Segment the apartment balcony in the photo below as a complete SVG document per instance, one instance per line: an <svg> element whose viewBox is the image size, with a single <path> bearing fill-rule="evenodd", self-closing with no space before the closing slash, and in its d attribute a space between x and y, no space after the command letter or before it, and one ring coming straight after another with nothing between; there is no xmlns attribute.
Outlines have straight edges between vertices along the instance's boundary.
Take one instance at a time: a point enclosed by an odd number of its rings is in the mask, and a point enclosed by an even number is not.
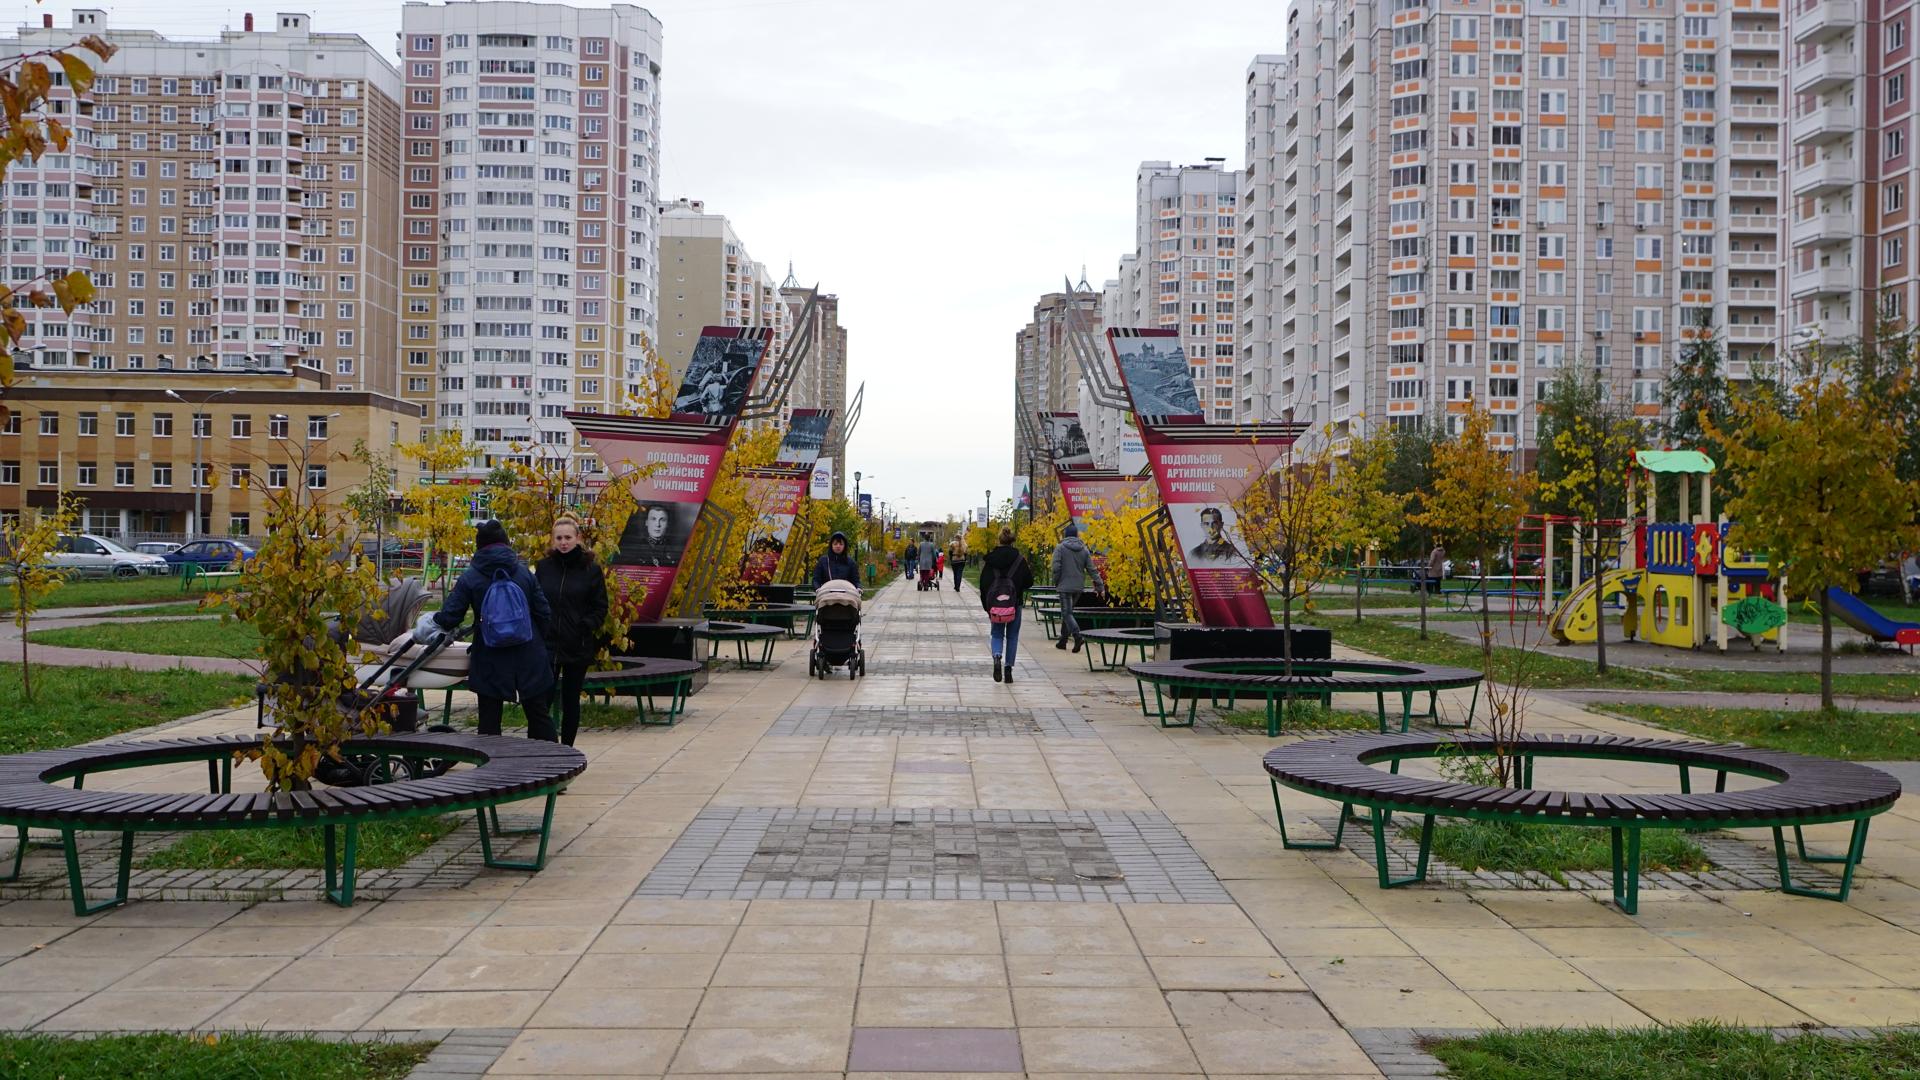
<svg viewBox="0 0 1920 1080"><path fill-rule="evenodd" d="M1794 197L1807 197L1844 190L1852 186L1857 179L1858 165L1853 159L1826 159L1811 165L1797 168L1792 177Z"/></svg>
<svg viewBox="0 0 1920 1080"><path fill-rule="evenodd" d="M1780 178L1776 175L1760 177L1731 177L1727 184L1728 191L1738 194L1761 196L1778 196L1782 190Z"/></svg>
<svg viewBox="0 0 1920 1080"><path fill-rule="evenodd" d="M1781 48L1783 35L1778 31L1747 31L1734 31L1730 36L1730 46L1737 51L1777 51Z"/></svg>
<svg viewBox="0 0 1920 1080"><path fill-rule="evenodd" d="M1722 335L1727 342L1738 344L1769 344L1774 342L1778 335L1778 324L1762 323L1733 323L1722 328Z"/></svg>
<svg viewBox="0 0 1920 1080"><path fill-rule="evenodd" d="M1776 269L1780 266L1781 253L1773 250L1759 250L1755 251L1728 251L1723 257L1727 265L1737 267L1763 269Z"/></svg>
<svg viewBox="0 0 1920 1080"><path fill-rule="evenodd" d="M1778 141L1747 141L1735 140L1728 143L1730 159L1749 160L1779 161L1781 145Z"/></svg>
<svg viewBox="0 0 1920 1080"><path fill-rule="evenodd" d="M1728 66L1727 80L1730 85L1739 86L1776 88L1780 84L1781 68L1776 65L1735 65Z"/></svg>
<svg viewBox="0 0 1920 1080"><path fill-rule="evenodd" d="M1852 135L1859 126L1859 110L1856 104L1831 104L1794 117L1790 128L1792 140L1796 144L1821 141Z"/></svg>
<svg viewBox="0 0 1920 1080"><path fill-rule="evenodd" d="M1730 214L1727 219L1727 226L1730 231L1748 233L1758 232L1772 234L1777 232L1780 220L1776 215L1766 214Z"/></svg>
<svg viewBox="0 0 1920 1080"><path fill-rule="evenodd" d="M1737 122L1779 122L1783 117L1782 105L1775 103L1741 104L1733 104L1726 110L1728 117Z"/></svg>
<svg viewBox="0 0 1920 1080"><path fill-rule="evenodd" d="M1859 23L1862 14L1860 0L1822 0L1810 8L1797 11L1792 16L1794 41L1798 44L1821 41L1850 31Z"/></svg>
<svg viewBox="0 0 1920 1080"><path fill-rule="evenodd" d="M1331 356L1336 357L1351 354L1352 334L1342 334L1333 339ZM1340 377L1336 376L1335 389L1339 388L1342 384Z"/></svg>
<svg viewBox="0 0 1920 1080"><path fill-rule="evenodd" d="M1354 168L1351 164L1339 169L1335 174L1334 187L1335 191L1341 191L1350 187L1353 180Z"/></svg>
<svg viewBox="0 0 1920 1080"><path fill-rule="evenodd" d="M1726 289L1726 302L1731 306L1755 306L1776 307L1780 299L1778 289L1771 287L1748 287Z"/></svg>
<svg viewBox="0 0 1920 1080"><path fill-rule="evenodd" d="M1851 215L1831 212L1813 215L1793 223L1790 233L1791 241L1795 246L1847 242L1852 240L1854 233L1854 222Z"/></svg>
<svg viewBox="0 0 1920 1080"><path fill-rule="evenodd" d="M1808 270L1794 270L1791 279L1791 294L1796 299L1827 295L1843 296L1850 295L1858 284L1855 268L1850 266L1821 266Z"/></svg>
<svg viewBox="0 0 1920 1080"><path fill-rule="evenodd" d="M1333 317L1335 326L1350 321L1352 314L1353 303L1350 301L1339 305L1335 308Z"/></svg>
<svg viewBox="0 0 1920 1080"><path fill-rule="evenodd" d="M1860 71L1859 61L1851 53L1835 51L1820 54L1815 59L1798 64L1792 72L1793 92L1797 94L1818 93L1851 83L1858 78Z"/></svg>

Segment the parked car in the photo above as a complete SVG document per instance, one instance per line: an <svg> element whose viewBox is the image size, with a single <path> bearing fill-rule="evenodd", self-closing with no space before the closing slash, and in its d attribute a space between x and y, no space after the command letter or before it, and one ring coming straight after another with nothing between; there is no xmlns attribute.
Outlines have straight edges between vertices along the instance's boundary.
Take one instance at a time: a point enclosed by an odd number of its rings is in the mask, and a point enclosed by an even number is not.
<svg viewBox="0 0 1920 1080"><path fill-rule="evenodd" d="M211 538L192 541L165 555L165 560L177 572L179 567L192 563L207 571L222 570L256 555L253 548L230 539Z"/></svg>
<svg viewBox="0 0 1920 1080"><path fill-rule="evenodd" d="M361 540L361 555L370 560L382 555L384 565L389 569L417 569L421 566L423 555L423 545L415 540L411 542L388 538L382 543L371 538Z"/></svg>
<svg viewBox="0 0 1920 1080"><path fill-rule="evenodd" d="M49 557L48 564L72 575L124 578L169 573L167 560L160 556L135 552L106 537L93 534L72 534L59 537L55 552Z"/></svg>
<svg viewBox="0 0 1920 1080"><path fill-rule="evenodd" d="M136 553L159 555L163 556L177 550L182 546L180 543L160 541L148 541L135 544L133 549Z"/></svg>

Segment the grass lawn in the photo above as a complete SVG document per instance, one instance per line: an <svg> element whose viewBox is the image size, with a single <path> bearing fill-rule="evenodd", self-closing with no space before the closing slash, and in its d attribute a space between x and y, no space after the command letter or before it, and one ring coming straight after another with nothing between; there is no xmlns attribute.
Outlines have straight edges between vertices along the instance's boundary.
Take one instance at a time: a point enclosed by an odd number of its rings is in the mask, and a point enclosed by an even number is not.
<svg viewBox="0 0 1920 1080"><path fill-rule="evenodd" d="M1700 707L1667 707L1626 703L1599 705L1599 709L1675 731L1715 741L1731 741L1799 753L1848 760L1908 760L1920 757L1920 713L1881 713L1840 710L1832 712Z"/></svg>
<svg viewBox="0 0 1920 1080"><path fill-rule="evenodd" d="M1611 871L1611 833L1602 828L1446 819L1434 822L1433 855L1464 870L1536 871L1564 884L1567 871ZM1700 871L1712 866L1703 851L1680 830L1650 829L1642 831L1643 870ZM1418 830L1402 825L1403 831L1417 838Z"/></svg>
<svg viewBox="0 0 1920 1080"><path fill-rule="evenodd" d="M121 620L136 620L160 616L180 616L202 614L215 616L228 609L223 606L211 605L203 607L198 600L164 604L127 610L105 611L85 617L90 618Z"/></svg>
<svg viewBox="0 0 1920 1080"><path fill-rule="evenodd" d="M1454 1080L1519 1080L1550 1076L1578 1080L1713 1080L1735 1077L1751 1080L1885 1080L1920 1076L1920 1031L1890 1031L1862 1040L1845 1040L1808 1034L1777 1042L1770 1033L1700 1023L1687 1026L1634 1029L1545 1029L1495 1030L1470 1038L1431 1042L1426 1049L1445 1064Z"/></svg>
<svg viewBox="0 0 1920 1080"><path fill-rule="evenodd" d="M250 624L233 620L201 619L172 621L157 625L125 621L31 632L28 637L31 643L134 653L248 659L259 658L261 647L259 634Z"/></svg>
<svg viewBox="0 0 1920 1080"><path fill-rule="evenodd" d="M254 681L250 676L196 672L182 669L139 671L117 668L101 669L32 665L33 701L25 701L17 663L0 668L0 748L2 754L75 745L215 708L240 704L252 697Z"/></svg>
<svg viewBox="0 0 1920 1080"><path fill-rule="evenodd" d="M322 829L270 829L190 833L167 847L152 852L139 862L145 869L289 869L318 868L324 865L323 834ZM458 826L460 820L449 815L392 821L371 821L359 827L356 865L363 869L400 867Z"/></svg>
<svg viewBox="0 0 1920 1080"><path fill-rule="evenodd" d="M1281 728L1283 732L1306 729L1372 731L1379 727L1376 713L1324 709L1318 702L1294 701L1275 708L1282 710ZM1221 714L1216 722L1222 726L1265 733L1267 727L1265 702L1256 707L1235 709Z"/></svg>
<svg viewBox="0 0 1920 1080"><path fill-rule="evenodd" d="M256 1034L213 1036L143 1034L81 1038L23 1035L0 1035L0 1075L13 1080L172 1080L188 1076L198 1080L401 1080L432 1051L433 1043L349 1043Z"/></svg>
<svg viewBox="0 0 1920 1080"><path fill-rule="evenodd" d="M69 581L42 598L40 606L44 608L88 607L176 601L182 598L180 579L176 575L127 579L77 579ZM0 590L0 611L12 611L12 596Z"/></svg>
<svg viewBox="0 0 1920 1080"><path fill-rule="evenodd" d="M582 730L615 730L638 726L638 713L630 696L620 696L610 704L583 697L580 726ZM518 704L510 702L503 707L502 729L526 727L525 715ZM667 705L668 695L664 690L658 698L659 710L649 707L650 714L656 720L661 718ZM550 716L556 728L561 723L557 701L551 705Z"/></svg>

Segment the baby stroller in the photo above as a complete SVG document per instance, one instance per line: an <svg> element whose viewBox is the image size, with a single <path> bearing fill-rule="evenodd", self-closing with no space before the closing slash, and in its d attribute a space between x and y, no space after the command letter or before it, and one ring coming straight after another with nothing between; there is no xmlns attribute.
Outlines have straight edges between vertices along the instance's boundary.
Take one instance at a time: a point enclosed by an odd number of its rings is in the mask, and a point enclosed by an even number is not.
<svg viewBox="0 0 1920 1080"><path fill-rule="evenodd" d="M865 657L858 630L861 619L862 595L858 585L842 580L831 580L819 586L815 594L814 638L809 653L809 674L825 679L834 668L844 665L851 680L865 673Z"/></svg>

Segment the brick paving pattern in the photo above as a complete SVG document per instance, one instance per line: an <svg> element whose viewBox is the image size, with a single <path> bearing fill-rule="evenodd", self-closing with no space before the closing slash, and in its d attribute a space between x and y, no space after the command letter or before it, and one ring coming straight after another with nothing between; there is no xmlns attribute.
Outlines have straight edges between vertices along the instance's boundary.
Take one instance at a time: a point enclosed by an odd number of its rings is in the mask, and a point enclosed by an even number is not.
<svg viewBox="0 0 1920 1080"><path fill-rule="evenodd" d="M986 707L916 706L901 707L885 706L813 707L790 708L768 730L769 736L937 737L942 738L1032 736L1095 739L1093 729L1075 709L1025 709Z"/></svg>

